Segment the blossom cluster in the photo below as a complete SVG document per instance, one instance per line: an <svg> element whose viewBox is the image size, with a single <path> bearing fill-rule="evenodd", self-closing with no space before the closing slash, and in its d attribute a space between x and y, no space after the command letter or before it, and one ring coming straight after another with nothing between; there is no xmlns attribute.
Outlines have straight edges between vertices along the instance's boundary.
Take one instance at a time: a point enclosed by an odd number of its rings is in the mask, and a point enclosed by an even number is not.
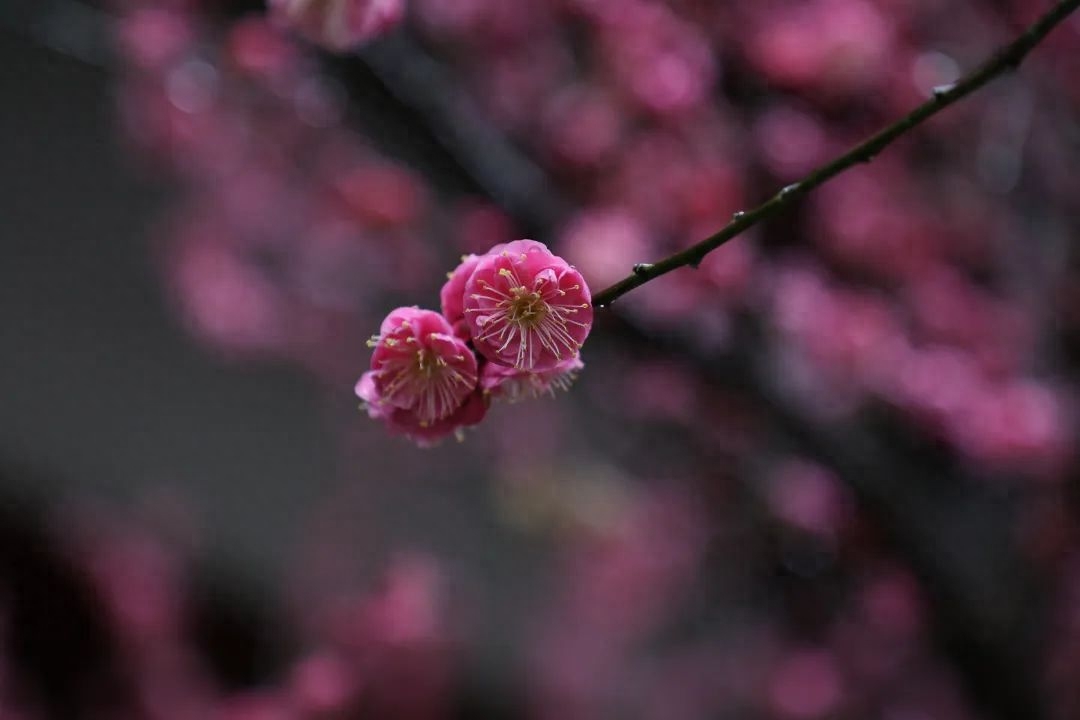
<svg viewBox="0 0 1080 720"><path fill-rule="evenodd" d="M370 370L362 375L355 389L370 417L383 421L392 433L405 435L425 446L482 421L491 399L516 401L567 388L583 365L579 352L592 326L591 294L581 274L542 243L527 239L496 245L484 255L466 254L440 291L441 313L410 306L393 309L369 343L374 348Z"/></svg>

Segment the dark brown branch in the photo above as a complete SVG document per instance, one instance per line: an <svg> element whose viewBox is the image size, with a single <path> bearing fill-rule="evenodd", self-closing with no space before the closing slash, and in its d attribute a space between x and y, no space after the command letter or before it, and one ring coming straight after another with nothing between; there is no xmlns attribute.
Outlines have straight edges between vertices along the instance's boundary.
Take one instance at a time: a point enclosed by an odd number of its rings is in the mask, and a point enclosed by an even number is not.
<svg viewBox="0 0 1080 720"><path fill-rule="evenodd" d="M1001 49L980 67L954 84L935 89L932 98L898 121L878 132L850 151L813 171L803 179L782 189L766 202L751 210L735 214L730 223L713 235L690 247L655 263L634 264L630 276L595 294L593 300L595 307L605 307L633 289L676 269L687 266L696 267L707 254L764 220L775 215L796 197L812 190L857 164L868 162L896 140L945 108L977 90L999 76L1018 67L1031 50L1040 43L1047 34L1080 6L1080 0L1062 0L1013 42Z"/></svg>

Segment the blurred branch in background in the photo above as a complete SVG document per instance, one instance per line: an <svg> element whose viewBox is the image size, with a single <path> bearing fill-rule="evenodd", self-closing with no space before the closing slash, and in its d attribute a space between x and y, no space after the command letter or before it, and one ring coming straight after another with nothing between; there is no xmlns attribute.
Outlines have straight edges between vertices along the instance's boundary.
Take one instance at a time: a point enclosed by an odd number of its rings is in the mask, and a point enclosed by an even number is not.
<svg viewBox="0 0 1080 720"><path fill-rule="evenodd" d="M432 133L492 199L514 216L525 228L550 229L554 220L567 218L569 205L559 194L555 185L544 171L485 120L463 93L455 89L456 81L452 74L405 33L396 33L359 50L360 56L393 95L423 118Z"/></svg>

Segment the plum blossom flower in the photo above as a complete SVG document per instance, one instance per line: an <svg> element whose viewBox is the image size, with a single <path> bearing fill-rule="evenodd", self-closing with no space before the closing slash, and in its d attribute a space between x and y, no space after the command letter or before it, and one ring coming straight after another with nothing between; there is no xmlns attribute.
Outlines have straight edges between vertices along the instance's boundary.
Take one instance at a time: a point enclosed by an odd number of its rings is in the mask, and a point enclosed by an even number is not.
<svg viewBox="0 0 1080 720"><path fill-rule="evenodd" d="M404 0L269 0L271 13L282 24L293 28L308 39L331 50L345 51L387 31L401 21L404 15Z"/></svg>
<svg viewBox="0 0 1080 720"><path fill-rule="evenodd" d="M393 310L382 323L380 334L369 342L375 349L371 360L370 391L364 389L368 397L361 396L369 405L369 412L373 417L386 418L408 425L414 420L417 426L423 428L448 419L460 410L478 385L478 364L475 356L464 342L455 336L449 323L437 312L406 307ZM407 415L392 411L405 410Z"/></svg>
<svg viewBox="0 0 1080 720"><path fill-rule="evenodd" d="M485 395L512 403L540 397L546 394L553 395L556 390L568 391L579 371L585 367L578 355L560 363L550 370L535 372L523 371L510 367L493 363L484 363L480 373L480 387Z"/></svg>
<svg viewBox="0 0 1080 720"><path fill-rule="evenodd" d="M593 313L590 291L580 273L561 258L552 254L543 243L530 240L519 240L494 249L480 259L466 282L463 300L464 313L470 336L477 351L493 363L535 373L548 371L576 357L591 328Z"/></svg>

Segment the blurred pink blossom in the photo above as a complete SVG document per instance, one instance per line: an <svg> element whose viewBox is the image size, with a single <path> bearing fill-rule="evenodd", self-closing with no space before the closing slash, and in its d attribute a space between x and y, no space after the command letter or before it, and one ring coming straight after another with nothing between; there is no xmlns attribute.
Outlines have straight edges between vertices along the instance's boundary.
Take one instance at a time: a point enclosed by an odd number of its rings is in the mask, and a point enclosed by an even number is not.
<svg viewBox="0 0 1080 720"><path fill-rule="evenodd" d="M308 39L329 49L340 52L347 50L389 30L400 22L404 14L404 0L270 0L270 11L279 22L295 29Z"/></svg>
<svg viewBox="0 0 1080 720"><path fill-rule="evenodd" d="M769 694L771 708L782 717L797 720L810 720L832 716L842 699L844 691L843 680L835 661L829 652L821 650L801 650L791 654L780 662L770 683Z"/></svg>

